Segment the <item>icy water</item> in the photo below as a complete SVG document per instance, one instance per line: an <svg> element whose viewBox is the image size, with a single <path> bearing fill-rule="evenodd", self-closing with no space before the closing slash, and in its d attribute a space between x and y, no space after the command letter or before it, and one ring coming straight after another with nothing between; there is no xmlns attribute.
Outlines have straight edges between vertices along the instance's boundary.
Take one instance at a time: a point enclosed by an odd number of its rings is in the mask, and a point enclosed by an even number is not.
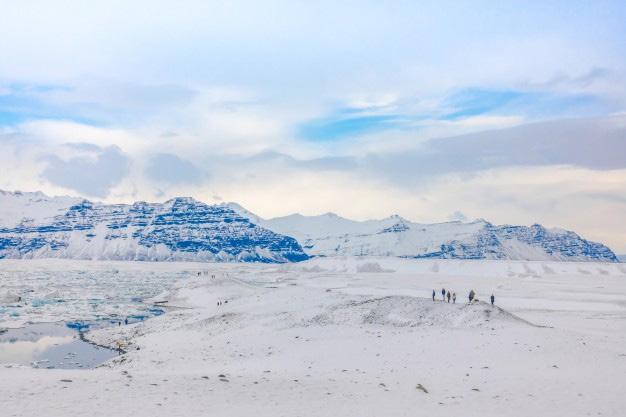
<svg viewBox="0 0 626 417"><path fill-rule="evenodd" d="M157 264L145 263L62 261L57 260L33 261L0 260L0 364L14 363L42 368L91 368L115 356L118 352L91 344L81 339L81 333L98 328L131 324L162 314L164 310L151 304L148 300L171 288L178 282L197 277L200 271L173 264Z"/></svg>
<svg viewBox="0 0 626 417"><path fill-rule="evenodd" d="M77 329L129 323L143 320L163 313L163 310L154 307L144 301L169 289L176 283L196 276L197 272L172 265L152 265L148 263L80 262L66 262L50 261L49 263L20 261L1 261L0 266L0 327L19 327L28 323L49 322L74 322Z"/></svg>
<svg viewBox="0 0 626 417"><path fill-rule="evenodd" d="M118 355L116 351L89 343L82 339L79 332L62 323L39 323L27 325L26 327L6 330L0 333L0 363L9 364L31 365L36 368L75 368L92 368Z"/></svg>

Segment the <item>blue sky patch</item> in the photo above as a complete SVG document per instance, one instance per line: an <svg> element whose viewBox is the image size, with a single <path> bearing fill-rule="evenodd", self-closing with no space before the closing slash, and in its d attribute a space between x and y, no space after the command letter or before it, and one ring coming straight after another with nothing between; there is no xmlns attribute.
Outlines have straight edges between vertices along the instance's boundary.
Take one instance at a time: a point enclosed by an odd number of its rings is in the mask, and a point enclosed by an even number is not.
<svg viewBox="0 0 626 417"><path fill-rule="evenodd" d="M340 139L389 129L398 128L398 115L362 115L364 116L340 117L332 117L316 119L306 122L299 127L299 136L307 140L328 141L340 140Z"/></svg>
<svg viewBox="0 0 626 417"><path fill-rule="evenodd" d="M489 90L470 88L461 91L452 95L445 101L445 105L453 110L443 115L442 119L447 120L455 120L467 117L475 116L501 109L517 100L527 97L533 93L527 93L511 90Z"/></svg>
<svg viewBox="0 0 626 417"><path fill-rule="evenodd" d="M54 91L71 91L70 87L47 85L40 85L12 84L7 86L7 90L4 94L0 93L0 126L12 126L32 120L70 120L75 122L93 125L100 125L91 118L83 117L70 108L66 108L62 106L49 103L42 97L43 94Z"/></svg>
<svg viewBox="0 0 626 417"><path fill-rule="evenodd" d="M571 117L583 115L601 115L611 110L598 98L591 95L572 94L565 95L539 91L493 90L469 88L451 95L444 102L445 112L438 119L443 120L457 120L469 117L487 114L508 115L521 115L538 120L559 117Z"/></svg>

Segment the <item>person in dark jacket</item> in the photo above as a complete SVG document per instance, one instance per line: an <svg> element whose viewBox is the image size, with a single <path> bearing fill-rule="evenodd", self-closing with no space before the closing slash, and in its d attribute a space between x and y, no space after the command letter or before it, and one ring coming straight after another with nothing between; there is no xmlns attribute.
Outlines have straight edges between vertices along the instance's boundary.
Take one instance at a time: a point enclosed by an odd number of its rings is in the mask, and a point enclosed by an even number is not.
<svg viewBox="0 0 626 417"><path fill-rule="evenodd" d="M491 300L491 305L493 306L495 301L495 297L493 293L492 294L490 298Z"/></svg>
<svg viewBox="0 0 626 417"><path fill-rule="evenodd" d="M432 294L432 298L434 302L435 300L436 293L434 289L433 289Z"/></svg>
<svg viewBox="0 0 626 417"><path fill-rule="evenodd" d="M445 301L446 292L445 288L442 288L441 292L442 294L442 301L446 302Z"/></svg>
<svg viewBox="0 0 626 417"><path fill-rule="evenodd" d="M452 295L453 303L454 305L456 302L456 294L454 291Z"/></svg>
<svg viewBox="0 0 626 417"><path fill-rule="evenodd" d="M447 296L447 302L450 303L451 294L450 291L447 291L446 298Z"/></svg>
<svg viewBox="0 0 626 417"><path fill-rule="evenodd" d="M472 289L469 294L469 302L470 304L473 300L475 296L475 293L473 289Z"/></svg>

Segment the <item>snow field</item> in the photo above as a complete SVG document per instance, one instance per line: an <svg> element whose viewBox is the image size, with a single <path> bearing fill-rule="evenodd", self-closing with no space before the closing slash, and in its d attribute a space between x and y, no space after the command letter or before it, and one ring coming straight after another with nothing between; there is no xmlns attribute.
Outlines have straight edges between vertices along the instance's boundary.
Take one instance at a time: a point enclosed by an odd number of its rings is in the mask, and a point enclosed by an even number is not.
<svg viewBox="0 0 626 417"><path fill-rule="evenodd" d="M488 261L420 261L384 258L319 259L288 265L212 264L171 264L167 267L188 270L192 278L181 280L171 290L154 298L180 308L142 323L96 331L89 336L98 343L111 344L123 339L128 352L97 369L85 371L0 368L3 414L18 415L170 416L174 415L279 416L408 416L421 415L507 416L620 415L626 403L621 382L626 371L626 272L620 264ZM457 291L457 305L430 300L433 287L440 298L441 286ZM468 290L474 289L482 301L494 291L497 307L481 303L465 305ZM129 263L127 267L148 270L162 265ZM209 275L193 276L196 270L209 270ZM24 268L33 268L31 263L23 262Z"/></svg>

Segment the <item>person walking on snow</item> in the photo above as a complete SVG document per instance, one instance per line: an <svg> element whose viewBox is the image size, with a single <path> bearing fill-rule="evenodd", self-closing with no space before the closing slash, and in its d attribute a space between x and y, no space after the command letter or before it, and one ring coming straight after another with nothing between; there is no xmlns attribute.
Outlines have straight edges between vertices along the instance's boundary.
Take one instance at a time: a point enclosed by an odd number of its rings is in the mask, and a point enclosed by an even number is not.
<svg viewBox="0 0 626 417"><path fill-rule="evenodd" d="M472 289L469 294L469 302L470 304L473 300L475 296L475 293L473 289Z"/></svg>
<svg viewBox="0 0 626 417"><path fill-rule="evenodd" d="M493 293L492 294L490 298L491 300L491 305L493 306L495 301L495 297Z"/></svg>
<svg viewBox="0 0 626 417"><path fill-rule="evenodd" d="M432 294L432 298L434 302L435 300L436 293L434 289L433 289Z"/></svg>
<svg viewBox="0 0 626 417"><path fill-rule="evenodd" d="M452 295L453 303L454 305L456 302L456 294L454 291Z"/></svg>
<svg viewBox="0 0 626 417"><path fill-rule="evenodd" d="M441 292L442 294L442 301L446 302L445 301L446 292L445 288L442 288Z"/></svg>
<svg viewBox="0 0 626 417"><path fill-rule="evenodd" d="M446 298L447 296L447 302L449 303L450 301L451 295L450 291L447 291Z"/></svg>

